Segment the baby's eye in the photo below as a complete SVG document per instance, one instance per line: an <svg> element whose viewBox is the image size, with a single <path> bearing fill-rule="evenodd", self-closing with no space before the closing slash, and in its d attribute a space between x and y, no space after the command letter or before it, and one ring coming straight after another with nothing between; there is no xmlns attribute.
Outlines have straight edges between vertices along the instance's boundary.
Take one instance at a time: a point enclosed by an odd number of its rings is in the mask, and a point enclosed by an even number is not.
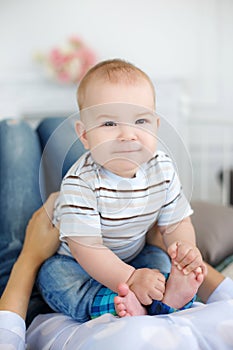
<svg viewBox="0 0 233 350"><path fill-rule="evenodd" d="M103 126L112 127L112 126L116 126L117 124L115 122L111 121L107 121L103 123Z"/></svg>
<svg viewBox="0 0 233 350"><path fill-rule="evenodd" d="M136 120L136 122L134 123L139 124L143 124L147 123L147 120L143 118Z"/></svg>

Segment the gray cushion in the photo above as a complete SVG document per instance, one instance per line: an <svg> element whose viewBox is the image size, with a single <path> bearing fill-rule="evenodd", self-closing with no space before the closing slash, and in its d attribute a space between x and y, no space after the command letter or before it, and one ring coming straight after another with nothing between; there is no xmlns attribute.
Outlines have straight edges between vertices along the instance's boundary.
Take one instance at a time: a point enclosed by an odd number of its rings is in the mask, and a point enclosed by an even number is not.
<svg viewBox="0 0 233 350"><path fill-rule="evenodd" d="M217 205L199 201L196 201L191 203L194 213L191 217L195 229L197 240L197 245L202 253L204 260L212 265L216 265L229 255L233 254L233 207L226 207L221 205Z"/></svg>

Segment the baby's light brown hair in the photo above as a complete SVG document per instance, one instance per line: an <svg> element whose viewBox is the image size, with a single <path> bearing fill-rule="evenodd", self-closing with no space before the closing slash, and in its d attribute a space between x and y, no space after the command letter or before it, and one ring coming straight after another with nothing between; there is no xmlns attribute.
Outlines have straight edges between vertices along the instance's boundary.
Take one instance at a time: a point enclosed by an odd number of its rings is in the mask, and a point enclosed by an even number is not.
<svg viewBox="0 0 233 350"><path fill-rule="evenodd" d="M90 69L85 75L82 79L79 85L77 92L77 99L80 112L83 108L85 96L88 92L87 91L89 83L91 83L92 79L100 79L107 82L117 83L121 82L131 84L135 83L138 79L143 78L150 84L152 91L154 99L154 105L155 103L155 91L154 86L151 80L147 74L133 64L121 59L113 59L109 60L101 61Z"/></svg>

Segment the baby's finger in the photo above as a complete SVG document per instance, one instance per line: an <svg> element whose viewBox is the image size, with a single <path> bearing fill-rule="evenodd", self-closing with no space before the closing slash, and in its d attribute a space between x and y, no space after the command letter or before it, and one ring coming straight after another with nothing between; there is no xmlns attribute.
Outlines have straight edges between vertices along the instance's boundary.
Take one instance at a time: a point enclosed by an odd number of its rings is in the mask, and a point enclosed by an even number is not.
<svg viewBox="0 0 233 350"><path fill-rule="evenodd" d="M150 296L152 300L162 300L164 295L164 291L166 290L161 291L161 290L157 288L152 288L154 289L150 290L149 295Z"/></svg>
<svg viewBox="0 0 233 350"><path fill-rule="evenodd" d="M184 256L182 260L179 261L179 265L177 266L180 270L184 268L189 265L198 258L198 256L197 252L193 249L192 248L188 250ZM200 262L201 264L201 259Z"/></svg>
<svg viewBox="0 0 233 350"><path fill-rule="evenodd" d="M175 259L175 262L179 264L181 264L181 263L185 257L186 257L188 253L189 254L190 249L193 249L189 246L187 246L183 244L179 243L178 242L177 255ZM184 264L183 266L185 266Z"/></svg>
<svg viewBox="0 0 233 350"><path fill-rule="evenodd" d="M143 305L148 305L152 303L152 300L162 300L165 290L165 283L157 280L155 284L154 285L144 289L140 288L132 288L132 289L139 300Z"/></svg>
<svg viewBox="0 0 233 350"><path fill-rule="evenodd" d="M201 263L199 257L196 258L196 259L189 264L184 267L183 269L183 273L186 275L193 271L195 271L199 266L200 268Z"/></svg>
<svg viewBox="0 0 233 350"><path fill-rule="evenodd" d="M167 250L167 252L169 255L171 259L176 259L177 255L177 244L179 243L175 242L169 246Z"/></svg>
<svg viewBox="0 0 233 350"><path fill-rule="evenodd" d="M196 268L194 272L197 274L203 274L205 277L207 274L207 267L205 263L203 261L200 266L197 268Z"/></svg>
<svg viewBox="0 0 233 350"><path fill-rule="evenodd" d="M151 296L148 294L135 293L138 299L142 305L149 305L151 304L153 300Z"/></svg>
<svg viewBox="0 0 233 350"><path fill-rule="evenodd" d="M165 284L165 280L166 282L165 277L161 272L160 274L159 270L154 269L152 270L156 272L154 277L155 277L156 282L157 280L160 281L164 286Z"/></svg>

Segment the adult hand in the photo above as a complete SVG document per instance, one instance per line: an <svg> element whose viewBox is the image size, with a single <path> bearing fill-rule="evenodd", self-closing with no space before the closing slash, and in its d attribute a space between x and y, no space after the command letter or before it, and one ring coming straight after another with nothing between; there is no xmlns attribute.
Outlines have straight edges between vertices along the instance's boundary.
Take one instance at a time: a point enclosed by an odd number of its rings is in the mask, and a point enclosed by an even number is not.
<svg viewBox="0 0 233 350"><path fill-rule="evenodd" d="M54 203L59 193L52 193L49 197L43 206L34 213L28 224L26 231L24 244L21 252L20 256L25 258L29 263L33 263L34 265L39 267L44 261L55 253L59 246L59 234L58 230L52 223L52 217L53 213Z"/></svg>

